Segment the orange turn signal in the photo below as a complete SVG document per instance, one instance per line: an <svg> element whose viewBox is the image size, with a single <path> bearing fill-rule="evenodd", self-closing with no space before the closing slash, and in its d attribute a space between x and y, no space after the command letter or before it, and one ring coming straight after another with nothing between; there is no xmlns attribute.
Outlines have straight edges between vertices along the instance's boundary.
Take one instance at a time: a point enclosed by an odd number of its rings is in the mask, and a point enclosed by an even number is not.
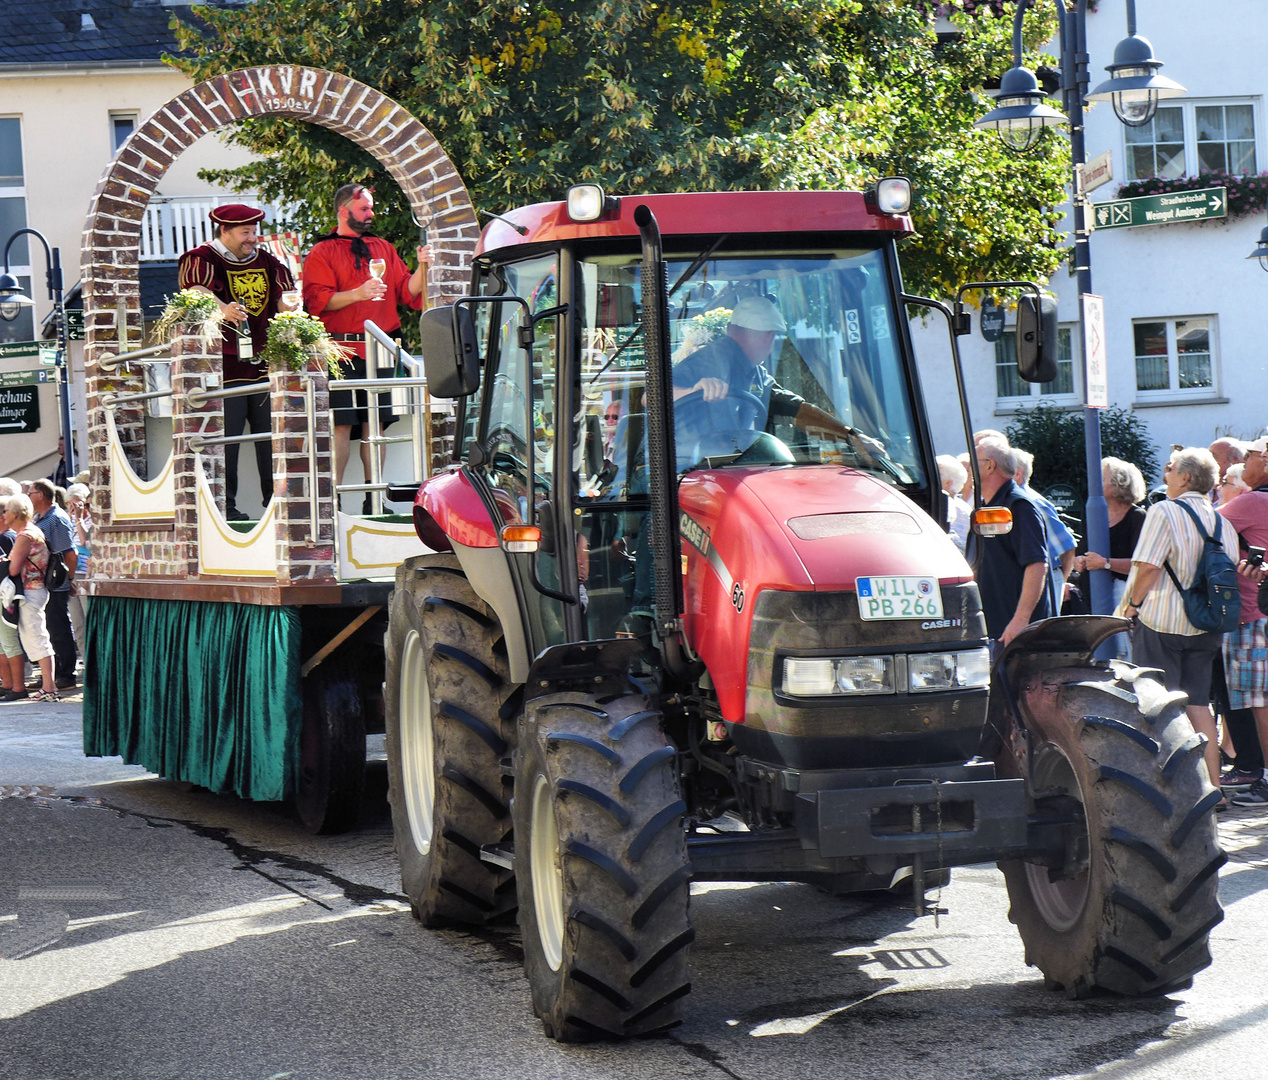
<svg viewBox="0 0 1268 1080"><path fill-rule="evenodd" d="M519 553L532 553L538 550L541 537L541 529L535 526L521 525L507 525L502 528L501 537L504 547L508 552Z"/></svg>
<svg viewBox="0 0 1268 1080"><path fill-rule="evenodd" d="M974 530L980 535L984 536L1003 535L1011 531L1012 525L1012 517L1011 510L1006 507L984 507L975 511L973 517Z"/></svg>

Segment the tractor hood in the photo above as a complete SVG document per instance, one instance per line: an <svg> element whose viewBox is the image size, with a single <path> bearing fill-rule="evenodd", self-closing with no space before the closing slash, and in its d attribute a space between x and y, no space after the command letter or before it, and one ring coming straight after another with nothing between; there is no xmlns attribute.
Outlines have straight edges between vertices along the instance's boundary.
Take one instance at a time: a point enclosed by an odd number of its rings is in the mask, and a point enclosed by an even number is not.
<svg viewBox="0 0 1268 1080"><path fill-rule="evenodd" d="M743 723L753 614L758 596L765 590L835 593L855 591L859 576L912 575L936 577L943 587L972 581L971 570L949 537L910 499L876 478L847 467L826 465L783 468L731 468L691 472L679 485L687 639L709 669L725 719ZM918 619L889 622L896 636L918 642L929 635Z"/></svg>
<svg viewBox="0 0 1268 1080"><path fill-rule="evenodd" d="M762 588L832 591L852 590L859 575L931 575L946 583L971 580L971 570L948 536L912 501L879 479L846 467L827 465L786 468L724 469L693 472L682 481L679 492L684 553L696 548L717 571L723 568L751 594Z"/></svg>

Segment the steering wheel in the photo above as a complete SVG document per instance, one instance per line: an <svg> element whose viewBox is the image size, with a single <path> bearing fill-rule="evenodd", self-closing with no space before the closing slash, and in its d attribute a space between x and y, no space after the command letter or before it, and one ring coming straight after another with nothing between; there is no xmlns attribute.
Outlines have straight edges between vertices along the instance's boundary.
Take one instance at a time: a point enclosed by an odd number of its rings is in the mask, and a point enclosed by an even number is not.
<svg viewBox="0 0 1268 1080"><path fill-rule="evenodd" d="M766 405L756 396L746 391L728 387L727 393L721 398L706 403L703 390L695 390L674 401L676 426L681 423L691 423L678 413L685 405L688 413L697 413L695 419L699 421L710 417L706 407L725 401L733 401L743 408L751 412L747 425L743 424L743 414L738 418L740 427L755 429L763 427L768 410Z"/></svg>

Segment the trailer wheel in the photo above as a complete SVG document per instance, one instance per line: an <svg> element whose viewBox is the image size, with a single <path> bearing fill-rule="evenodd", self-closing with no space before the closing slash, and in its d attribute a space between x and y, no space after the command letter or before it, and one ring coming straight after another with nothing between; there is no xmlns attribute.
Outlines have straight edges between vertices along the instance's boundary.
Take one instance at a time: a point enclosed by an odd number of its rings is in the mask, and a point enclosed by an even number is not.
<svg viewBox="0 0 1268 1080"><path fill-rule="evenodd" d="M359 685L354 674L343 665L332 663L315 668L304 682L304 704L299 753L299 767L294 802L295 810L306 829L317 834L339 833L352 828L358 820L364 791L366 759L366 728Z"/></svg>
<svg viewBox="0 0 1268 1080"><path fill-rule="evenodd" d="M1067 851L1067 873L1020 861L1001 863L1011 900L1010 919L1019 927L1028 963L1042 970L1047 986L1081 998L1099 989L1132 996L1157 995L1187 988L1194 974L1209 965L1208 934L1224 917L1217 899L1217 873L1226 858L1218 845L1213 811L1221 796L1210 784L1203 756L1204 737L1195 733L1184 711L1185 695L1167 692L1150 674L1117 663L1112 670L1082 670L1059 687L1060 706L1034 733L1032 789L1069 794L1082 803L1087 829Z"/></svg>
<svg viewBox="0 0 1268 1080"><path fill-rule="evenodd" d="M608 698L564 692L534 700L527 707L516 772L514 809L517 877L525 964L535 1009L548 1035L563 1043L653 1034L679 1024L682 999L690 992L688 954L694 935L688 916L690 869L681 821L686 808L681 796L676 750L666 742L658 709L641 693Z"/></svg>
<svg viewBox="0 0 1268 1080"><path fill-rule="evenodd" d="M399 570L390 610L384 693L390 805L403 888L417 917L427 925L484 924L515 910L514 876L480 858L481 846L506 841L510 835L509 783L502 765L512 749L519 698L509 680L505 648L497 619L473 591L453 555L439 554L411 560Z"/></svg>

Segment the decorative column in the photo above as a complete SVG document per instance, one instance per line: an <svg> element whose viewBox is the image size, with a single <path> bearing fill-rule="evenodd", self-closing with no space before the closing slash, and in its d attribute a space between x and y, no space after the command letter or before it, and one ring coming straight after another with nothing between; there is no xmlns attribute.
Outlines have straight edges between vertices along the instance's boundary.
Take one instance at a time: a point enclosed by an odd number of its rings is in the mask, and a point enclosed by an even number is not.
<svg viewBox="0 0 1268 1080"><path fill-rule="evenodd" d="M188 393L221 389L223 385L222 355L219 341L205 346L196 326L181 326L172 341L173 444L176 562L191 579L199 574L197 490L197 458L200 453L216 504L224 512L224 447L219 445L205 447L196 454L189 446L191 436L218 437L224 433L224 403L222 398L213 396L197 407L188 400Z"/></svg>
<svg viewBox="0 0 1268 1080"><path fill-rule="evenodd" d="M334 519L334 477L327 374L315 361L310 371L296 372L286 370L270 372L274 473L273 501L276 507L277 577L278 584L322 584L335 582Z"/></svg>

